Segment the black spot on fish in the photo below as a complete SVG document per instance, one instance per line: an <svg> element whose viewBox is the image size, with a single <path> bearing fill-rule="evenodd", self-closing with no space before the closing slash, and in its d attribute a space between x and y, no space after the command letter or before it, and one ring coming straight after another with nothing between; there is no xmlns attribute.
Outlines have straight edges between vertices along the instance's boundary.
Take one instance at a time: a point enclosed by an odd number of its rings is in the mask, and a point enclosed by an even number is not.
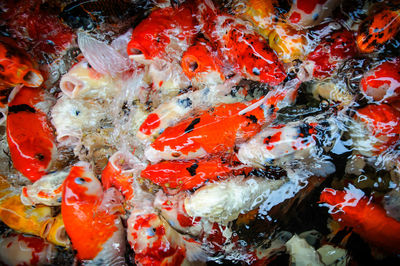
<svg viewBox="0 0 400 266"><path fill-rule="evenodd" d="M198 168L198 164L196 163L194 163L194 164L187 168L186 168L190 174L191 176L195 176L196 174L196 169Z"/></svg>
<svg viewBox="0 0 400 266"><path fill-rule="evenodd" d="M17 113L23 111L34 113L36 113L36 110L30 106L26 104L19 104L21 105L17 105L9 106L8 108L8 112L11 113Z"/></svg>
<svg viewBox="0 0 400 266"><path fill-rule="evenodd" d="M192 106L192 102L190 98L186 98L184 99L180 99L178 100L178 104L184 107L184 108L188 108Z"/></svg>
<svg viewBox="0 0 400 266"><path fill-rule="evenodd" d="M0 64L0 71L3 72L5 71L3 70L5 70L3 65Z"/></svg>
<svg viewBox="0 0 400 266"><path fill-rule="evenodd" d="M245 117L249 119L253 122L251 123L257 123L258 121L257 117L253 115L250 115L248 116Z"/></svg>
<svg viewBox="0 0 400 266"><path fill-rule="evenodd" d="M80 113L80 111L78 110L77 111L76 109L75 114L77 117Z"/></svg>
<svg viewBox="0 0 400 266"><path fill-rule="evenodd" d="M200 118L195 118L189 125L185 130L184 134L185 133L186 134L191 132L192 131L193 131L195 125L199 123L200 122Z"/></svg>
<svg viewBox="0 0 400 266"><path fill-rule="evenodd" d="M269 109L268 111L269 115L272 115L275 111L275 106L272 104Z"/></svg>
<svg viewBox="0 0 400 266"><path fill-rule="evenodd" d="M299 137L303 138L307 137L311 135L310 133L310 129L314 128L313 127L306 123L300 125L298 130L299 134Z"/></svg>

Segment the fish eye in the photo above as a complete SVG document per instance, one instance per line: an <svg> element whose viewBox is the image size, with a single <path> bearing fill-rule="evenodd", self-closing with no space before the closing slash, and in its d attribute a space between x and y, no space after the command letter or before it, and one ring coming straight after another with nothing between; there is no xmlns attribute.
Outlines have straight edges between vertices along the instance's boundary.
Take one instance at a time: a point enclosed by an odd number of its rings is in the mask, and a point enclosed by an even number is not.
<svg viewBox="0 0 400 266"><path fill-rule="evenodd" d="M256 67L254 67L252 71L254 75L259 76L260 74L260 70Z"/></svg>
<svg viewBox="0 0 400 266"><path fill-rule="evenodd" d="M43 161L45 158L45 156L43 154L39 153L35 155L35 158L39 160L39 161Z"/></svg>
<svg viewBox="0 0 400 266"><path fill-rule="evenodd" d="M76 179L74 180L76 184L80 184L78 185L82 184L86 182L84 178L80 177L76 177L78 178L74 178Z"/></svg>

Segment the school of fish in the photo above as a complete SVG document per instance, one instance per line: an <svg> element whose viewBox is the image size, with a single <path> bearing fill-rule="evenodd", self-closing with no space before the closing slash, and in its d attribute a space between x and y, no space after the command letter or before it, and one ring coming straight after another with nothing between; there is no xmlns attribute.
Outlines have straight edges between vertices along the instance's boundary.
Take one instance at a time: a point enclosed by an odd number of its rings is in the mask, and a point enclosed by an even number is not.
<svg viewBox="0 0 400 266"><path fill-rule="evenodd" d="M203 0L169 1L165 0L67 1L16 0L0 3L0 165L0 265L209 265L213 263L251 265L279 264L318 265L398 264L400 251L400 52L400 1L350 0L235 0L231 1Z"/></svg>

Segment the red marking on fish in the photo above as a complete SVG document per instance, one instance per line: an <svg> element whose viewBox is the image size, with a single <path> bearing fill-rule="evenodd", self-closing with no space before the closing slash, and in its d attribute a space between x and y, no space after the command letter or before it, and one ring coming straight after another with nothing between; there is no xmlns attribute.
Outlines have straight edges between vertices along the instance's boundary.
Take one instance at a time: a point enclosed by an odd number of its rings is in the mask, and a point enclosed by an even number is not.
<svg viewBox="0 0 400 266"><path fill-rule="evenodd" d="M146 135L151 135L154 131L156 129L160 126L161 122L159 116L155 113L150 113L140 127L139 130L141 132Z"/></svg>
<svg viewBox="0 0 400 266"><path fill-rule="evenodd" d="M279 142L281 140L281 136L282 132L276 132L275 134L264 139L264 143L267 145L266 148L268 150L270 150L274 148L274 144L275 142Z"/></svg>
<svg viewBox="0 0 400 266"><path fill-rule="evenodd" d="M114 187L118 189L122 194L126 200L128 200L132 199L134 195L133 184L133 176L123 174L121 169L120 168L116 168L110 161L106 166L102 172L101 177L102 183L105 190L106 190L111 187Z"/></svg>
<svg viewBox="0 0 400 266"><path fill-rule="evenodd" d="M320 197L320 201L328 204L335 208L329 214L342 225L352 227L354 232L360 235L364 239L374 245L388 251L396 253L400 253L400 222L386 215L386 211L380 205L373 203L365 196L359 199L353 195L348 191L340 191L329 188L325 188L322 192Z"/></svg>
<svg viewBox="0 0 400 266"><path fill-rule="evenodd" d="M326 0L296 0L296 2L297 8L303 11L307 14L311 14L316 8L318 4L321 5L325 4L328 1Z"/></svg>
<svg viewBox="0 0 400 266"><path fill-rule="evenodd" d="M45 175L54 155L55 148L53 131L48 122L46 114L35 107L35 104L44 101L44 91L39 88L33 88L23 87L16 95L9 105L9 113L7 119L7 140L9 145L11 157L14 167L33 182Z"/></svg>

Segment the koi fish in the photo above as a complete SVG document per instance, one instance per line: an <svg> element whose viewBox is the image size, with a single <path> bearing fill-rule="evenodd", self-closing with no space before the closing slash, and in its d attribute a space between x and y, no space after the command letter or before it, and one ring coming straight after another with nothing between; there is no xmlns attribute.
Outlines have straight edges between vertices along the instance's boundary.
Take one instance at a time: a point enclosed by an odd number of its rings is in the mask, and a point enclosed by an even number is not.
<svg viewBox="0 0 400 266"><path fill-rule="evenodd" d="M137 26L134 29L132 33L132 37L127 47L127 52L130 58L139 62L146 60L153 59L157 57L163 57L169 44L172 46L176 43L185 50L192 42L194 36L197 32L195 24L194 16L189 4L185 3L176 9L169 7L162 8L155 10Z"/></svg>
<svg viewBox="0 0 400 266"><path fill-rule="evenodd" d="M262 126L268 121L272 121L275 116L275 111L294 102L297 92L297 88L278 89L270 92L262 99L252 101L250 107L244 103L221 104L206 110L202 110L193 117L187 118L175 125L167 128L162 133L145 151L146 158L153 163L159 162L162 159L193 159L211 154L224 153L228 153L232 152L235 144L245 141L259 132Z"/></svg>
<svg viewBox="0 0 400 266"><path fill-rule="evenodd" d="M339 137L337 123L335 119L328 119L323 115L318 117L310 117L300 121L290 122L286 124L281 124L268 127L263 130L247 142L241 145L238 152L238 158L242 163L256 167L262 168L266 165L276 165L281 166L299 161L304 161L317 159L321 161L323 151L333 146L334 141ZM334 167L330 162L322 165L312 164L312 171L319 171L321 175L325 176L335 171Z"/></svg>
<svg viewBox="0 0 400 266"><path fill-rule="evenodd" d="M49 228L46 232L46 240L56 245L64 247L70 247L70 240L67 234L64 223L63 218L61 213L58 214L58 215L51 220L49 224L50 224Z"/></svg>
<svg viewBox="0 0 400 266"><path fill-rule="evenodd" d="M193 111L201 108L210 107L220 102L230 103L242 100L240 97L234 97L228 92L232 92L232 87L238 83L241 78L237 76L227 80L223 85L211 86L204 89L189 92L175 97L170 100L160 104L153 112L149 114L140 126L136 136L141 140L152 140L165 130L165 128L173 125Z"/></svg>
<svg viewBox="0 0 400 266"><path fill-rule="evenodd" d="M293 2L291 8L287 15L287 22L293 26L300 29L312 27L318 25L326 18L331 15L332 11L340 4L341 0L297 0Z"/></svg>
<svg viewBox="0 0 400 266"><path fill-rule="evenodd" d="M6 265L47 265L52 264L53 260L56 257L57 253L55 246L38 237L22 234L10 233L12 234L0 236L0 262Z"/></svg>
<svg viewBox="0 0 400 266"><path fill-rule="evenodd" d="M175 231L165 220L161 218L153 211L136 209L131 214L128 220L128 240L135 253L135 262L139 265L163 265L167 266L180 265L184 265L191 261L196 261L197 264L202 265L200 260L204 260L204 253L201 248L201 244L190 238L182 235Z"/></svg>
<svg viewBox="0 0 400 266"><path fill-rule="evenodd" d="M226 180L214 183L207 184L199 189L192 195L184 200L184 206L188 215L192 217L200 217L209 221L225 224L238 218L239 214L247 212L258 207L268 196L271 191L276 190L285 183L284 179L278 180L274 180L252 177L246 179L241 176L237 176Z"/></svg>
<svg viewBox="0 0 400 266"><path fill-rule="evenodd" d="M46 174L56 153L56 147L54 143L54 136L53 131L48 123L46 113L41 110L37 107L44 101L45 93L43 89L37 88L22 87L9 104L7 122L7 139L10 150L11 158L15 169L16 169L33 182L36 181Z"/></svg>
<svg viewBox="0 0 400 266"><path fill-rule="evenodd" d="M249 30L244 21L229 15L222 14L218 14L210 0L204 3L200 3L198 7L200 11L201 22L205 25L202 30L208 39L217 46L219 51L221 51L221 57L231 64L235 70L240 72L245 78L266 83L273 86L281 83L286 77L286 73L282 64L274 52L263 38L255 32Z"/></svg>
<svg viewBox="0 0 400 266"><path fill-rule="evenodd" d="M21 84L28 87L38 87L43 83L43 78L40 72L34 68L32 63L30 60L28 55L16 46L12 39L1 37L0 40L0 79L1 83L5 83L12 86L16 85Z"/></svg>
<svg viewBox="0 0 400 266"><path fill-rule="evenodd" d="M343 226L352 227L354 232L360 235L363 239L377 247L390 252L396 253L400 253L400 223L393 218L387 216L386 211L378 204L371 202L371 199L367 198L362 191L359 190L350 185L350 188L344 191L340 191L330 188L325 188L322 192L320 198L320 202L325 203L321 206L326 206L330 208L329 212L333 219L337 221Z"/></svg>
<svg viewBox="0 0 400 266"><path fill-rule="evenodd" d="M107 165L102 172L101 177L102 184L105 190L109 189L110 187L114 187L120 191L124 197L127 202L133 199L134 195L133 180L135 176L139 174L140 170L145 167L134 155L128 152L123 152L119 151L111 156Z"/></svg>
<svg viewBox="0 0 400 266"><path fill-rule="evenodd" d="M400 74L398 70L400 66L400 58L395 59L390 61L383 62L365 74L360 83L362 91L368 96L372 97L375 101L390 100L397 98L400 94Z"/></svg>
<svg viewBox="0 0 400 266"><path fill-rule="evenodd" d="M398 111L392 107L386 104L374 105L376 104L370 104L358 110L357 111L354 117L354 121L350 129L350 136L352 139L354 148L361 154L367 156L379 155L397 142L399 138L400 130L400 115Z"/></svg>
<svg viewBox="0 0 400 266"><path fill-rule="evenodd" d="M198 42L190 47L183 53L181 61L181 65L184 73L192 82L192 84L202 84L200 83L208 84L223 83L225 79L221 69L222 63L218 57L217 52L212 49L211 45L208 41L204 40L199 40Z"/></svg>
<svg viewBox="0 0 400 266"><path fill-rule="evenodd" d="M62 198L62 186L63 182L67 175L68 175L69 171L58 171L56 172L45 175L33 184L22 187L21 198L21 202L26 205L32 205L43 204L47 206L60 206Z"/></svg>
<svg viewBox="0 0 400 266"><path fill-rule="evenodd" d="M71 99L63 94L57 101L51 110L51 121L56 131L56 141L62 145L69 146L77 146L81 141L84 133L98 128L101 120L107 118L106 113L104 110L104 102L102 105L100 102L81 99Z"/></svg>
<svg viewBox="0 0 400 266"><path fill-rule="evenodd" d="M87 60L84 59L70 69L67 74L63 75L60 81L60 88L63 93L69 97L74 99L79 98L85 98L83 99L94 98L106 99L115 95L119 91L121 87L120 80L113 79L111 75L107 74L103 74L97 71L89 64Z"/></svg>
<svg viewBox="0 0 400 266"><path fill-rule="evenodd" d="M4 23L12 38L16 40L23 50L31 51L35 58L47 60L53 56L67 49L74 41L76 37L72 29L62 23L56 14L52 13L51 9L43 5L41 1L33 0L26 1L17 1L4 3L3 8L4 12L0 15L0 20Z"/></svg>
<svg viewBox="0 0 400 266"><path fill-rule="evenodd" d="M141 177L151 180L154 183L162 187L166 193L173 194L183 190L191 190L199 187L208 182L214 182L227 177L234 172L239 172L240 166L236 168L232 166L230 162L226 161L226 159L218 157L219 158L211 158L183 161L165 161L155 164L147 166L141 173ZM242 167L242 171L246 171L247 170ZM235 161L231 162L235 165Z"/></svg>
<svg viewBox="0 0 400 266"><path fill-rule="evenodd" d="M120 265L125 265L124 257L125 245L123 242L124 236L124 231L122 223L119 216L121 207L121 195L116 189L112 188L104 192L100 182L91 172L88 164L81 163L72 167L69 174L63 184L63 197L61 209L66 231L71 240L73 248L77 251L77 258L84 261L89 261L93 263Z"/></svg>
<svg viewBox="0 0 400 266"><path fill-rule="evenodd" d="M376 49L384 44L388 41L392 39L398 33L400 29L400 10L387 7L386 8L370 16L361 23L356 41L359 49L363 53L370 53L376 51ZM375 9L373 5L371 10Z"/></svg>
<svg viewBox="0 0 400 266"><path fill-rule="evenodd" d="M6 179L0 176L0 220L9 227L17 231L28 234L39 236L50 241L55 244L68 243L68 240L64 238L66 234L62 224L54 224L53 212L51 207L43 205L33 206L27 206L22 203L20 198L20 194L8 183ZM53 238L53 233L50 237L50 231L55 233L59 238Z"/></svg>
<svg viewBox="0 0 400 266"><path fill-rule="evenodd" d="M324 79L332 76L339 66L343 61L352 57L357 53L357 49L352 31L343 30L334 33L322 39L321 43L307 56L306 61L301 67L298 76L301 81L309 80L313 78Z"/></svg>

